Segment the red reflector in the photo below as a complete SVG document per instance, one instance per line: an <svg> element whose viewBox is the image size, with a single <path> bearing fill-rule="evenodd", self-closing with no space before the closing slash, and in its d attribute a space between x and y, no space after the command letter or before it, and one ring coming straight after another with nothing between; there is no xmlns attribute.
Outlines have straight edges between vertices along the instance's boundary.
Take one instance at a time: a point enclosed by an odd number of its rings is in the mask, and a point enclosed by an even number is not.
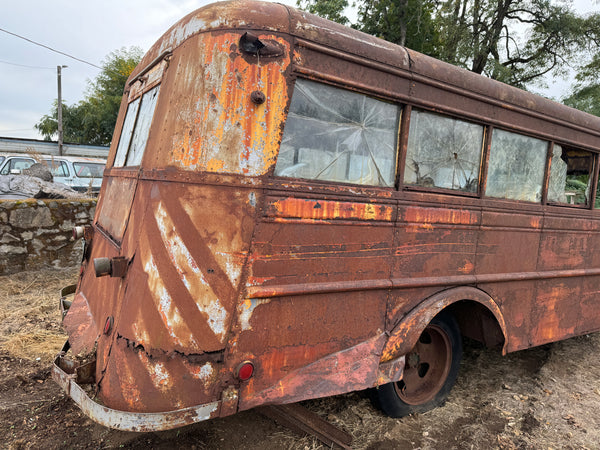
<svg viewBox="0 0 600 450"><path fill-rule="evenodd" d="M241 381L245 381L251 378L253 374L254 370L254 367L252 363L248 361L247 361L238 366L237 372L237 376Z"/></svg>
<svg viewBox="0 0 600 450"><path fill-rule="evenodd" d="M113 318L114 317L110 316L108 317L107 317L104 328L104 334L108 334L111 331L113 323Z"/></svg>

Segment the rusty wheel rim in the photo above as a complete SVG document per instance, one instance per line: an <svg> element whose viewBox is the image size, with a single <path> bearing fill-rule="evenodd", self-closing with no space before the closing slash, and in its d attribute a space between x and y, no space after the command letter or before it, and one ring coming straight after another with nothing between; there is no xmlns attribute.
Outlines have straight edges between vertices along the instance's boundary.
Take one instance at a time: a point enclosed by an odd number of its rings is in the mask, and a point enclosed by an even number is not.
<svg viewBox="0 0 600 450"><path fill-rule="evenodd" d="M403 379L393 385L400 399L404 402L411 405L420 405L432 400L441 389L446 380L452 364L452 344L448 335L442 328L435 324L431 324L424 330L416 344L406 357Z"/></svg>

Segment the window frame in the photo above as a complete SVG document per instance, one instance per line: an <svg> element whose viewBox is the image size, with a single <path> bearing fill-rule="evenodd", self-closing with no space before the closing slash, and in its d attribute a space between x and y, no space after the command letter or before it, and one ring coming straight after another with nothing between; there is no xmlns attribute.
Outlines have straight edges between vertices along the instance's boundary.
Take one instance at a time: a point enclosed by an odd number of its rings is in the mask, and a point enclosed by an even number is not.
<svg viewBox="0 0 600 450"><path fill-rule="evenodd" d="M36 163L35 159L23 156L22 158L21 156L11 157L10 156L5 159L7 160L2 168L2 172L0 175L11 175L11 170L23 170L28 168L32 165ZM14 166L15 161L19 161L32 162L28 167L21 169L15 169ZM7 170L5 173L5 168Z"/></svg>
<svg viewBox="0 0 600 450"><path fill-rule="evenodd" d="M305 79L363 94L378 100L393 103L401 109L397 132L396 177L394 186L379 186L364 184L352 184L336 181L286 177L275 175L275 163L269 172L270 181L267 185L274 188L282 188L297 187L301 189L308 188L311 192L336 193L345 192L347 188L349 194L372 195L383 189L387 191L396 191L393 198L402 199L419 198L409 194L434 194L474 200L479 199L486 202L512 203L526 207L538 209L549 206L554 208L599 209L594 207L596 198L600 196L600 149L571 143L541 132L498 121L480 119L476 114L443 106L437 107L430 102L409 98L386 91L381 91L357 81L351 82L346 80L342 83L339 79L321 74L308 77L302 72L295 72L290 81L291 88L298 79ZM477 192L467 192L453 189L421 186L406 184L404 180L411 116L413 108L478 125L483 126L483 134ZM486 194L489 175L489 162L491 151L493 133L496 129L547 142L541 189L541 199L535 202L508 198L491 197ZM591 189L589 205L576 205L548 202L548 188L551 166L552 148L554 144L591 152L593 156L593 168L590 184Z"/></svg>
<svg viewBox="0 0 600 450"><path fill-rule="evenodd" d="M565 141L552 140L548 153L544 194L544 205L554 208L568 208L580 210L598 210L600 213L600 206L595 208L595 203L598 196L598 191L600 187L598 184L600 180L599 174L600 170L600 151L593 149L580 146L574 145ZM548 201L548 195L551 172L551 161L555 144L564 148L585 151L590 153L592 157L591 159L592 169L590 172L590 194L588 204L572 204L552 201Z"/></svg>
<svg viewBox="0 0 600 450"><path fill-rule="evenodd" d="M128 99L126 111L122 122L118 141L116 147L115 155L111 167L117 169L132 169L141 167L150 138L150 133L153 124L160 95L161 79L156 82L146 86L134 96ZM151 116L148 126L144 145L142 149L142 153L137 164L128 165L127 163L131 155L131 150L136 134L137 128L140 118L140 113L144 104L143 101L147 94L156 89L157 89ZM137 105L130 133L129 133L127 145L123 152L123 160L121 163L119 156L120 145L123 137L124 127L127 122L129 111L129 107L137 101ZM114 165L119 160L119 165Z"/></svg>
<svg viewBox="0 0 600 450"><path fill-rule="evenodd" d="M397 166L399 175L396 187L398 191L428 192L433 193L472 198L480 198L482 195L484 161L489 154L488 150L491 133L491 127L486 123L461 116L456 114L452 114L442 110L437 110L420 105L408 104L405 107L405 122L401 124L400 130L401 150L399 158L401 163ZM474 192L470 192L449 188L420 186L406 183L404 178L406 167L406 161L408 154L408 145L410 137L410 124L414 108L427 113L480 126L483 130L479 162L478 181L477 190Z"/></svg>
<svg viewBox="0 0 600 450"><path fill-rule="evenodd" d="M74 161L73 164L74 175L76 178L89 179L98 179L103 177L102 173L103 173L105 167L106 166L101 163L96 162L76 161ZM101 175L97 176L92 175L88 176L80 176L78 173L77 166L89 167L90 166L105 166L101 170Z"/></svg>
<svg viewBox="0 0 600 450"><path fill-rule="evenodd" d="M47 159L43 159L43 161L51 172L53 176L53 177L66 178L70 177L71 175L68 164L64 161L63 160ZM59 175L54 173L53 170L52 165L58 165L66 175Z"/></svg>
<svg viewBox="0 0 600 450"><path fill-rule="evenodd" d="M334 186L339 187L343 186L368 190L372 189L397 190L398 168L401 155L400 146L400 133L402 120L405 114L405 110L407 103L398 101L398 98L389 98L371 90L346 84L342 85L322 78L295 77L290 83L294 88L298 80L303 80L365 96L374 100L395 106L397 110L398 116L395 132L395 148L393 168L394 172L391 178L389 185L381 185L354 183L342 181L337 181L322 179L308 178L290 177L279 175L275 173L277 164L281 150L281 141L278 151L277 158L270 171L270 176L273 180L283 184L295 183L322 186ZM289 110L286 114L284 128L289 118ZM291 106L292 97L291 95L288 102ZM282 130L281 139L283 141L284 132Z"/></svg>

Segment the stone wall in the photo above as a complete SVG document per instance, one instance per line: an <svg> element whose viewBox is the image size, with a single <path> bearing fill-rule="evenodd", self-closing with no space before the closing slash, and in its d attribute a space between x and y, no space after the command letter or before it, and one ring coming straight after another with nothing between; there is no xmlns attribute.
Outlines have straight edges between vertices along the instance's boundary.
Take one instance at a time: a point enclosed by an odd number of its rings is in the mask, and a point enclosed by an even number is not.
<svg viewBox="0 0 600 450"><path fill-rule="evenodd" d="M50 267L65 267L79 265L82 257L83 244L81 240L75 242L71 239L73 226L90 224L94 216L96 201L92 199L75 200L30 200L0 200L0 275L8 274L26 270L31 270Z"/></svg>

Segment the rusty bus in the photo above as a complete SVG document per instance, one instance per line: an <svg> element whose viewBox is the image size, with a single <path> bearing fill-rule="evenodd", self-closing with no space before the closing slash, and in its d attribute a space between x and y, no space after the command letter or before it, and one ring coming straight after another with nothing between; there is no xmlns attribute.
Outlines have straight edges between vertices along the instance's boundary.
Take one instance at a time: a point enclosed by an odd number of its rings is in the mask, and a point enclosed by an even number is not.
<svg viewBox="0 0 600 450"><path fill-rule="evenodd" d="M86 241L79 283L62 290L63 325L70 337L55 362L53 376L86 414L106 426L137 431L167 429L268 404L282 404L367 389L384 412L396 417L442 404L455 380L461 356L461 335L510 352L599 330L600 224L597 196L600 119L283 5L241 0L202 7L173 26L152 47L127 82L93 224L74 233Z"/></svg>

